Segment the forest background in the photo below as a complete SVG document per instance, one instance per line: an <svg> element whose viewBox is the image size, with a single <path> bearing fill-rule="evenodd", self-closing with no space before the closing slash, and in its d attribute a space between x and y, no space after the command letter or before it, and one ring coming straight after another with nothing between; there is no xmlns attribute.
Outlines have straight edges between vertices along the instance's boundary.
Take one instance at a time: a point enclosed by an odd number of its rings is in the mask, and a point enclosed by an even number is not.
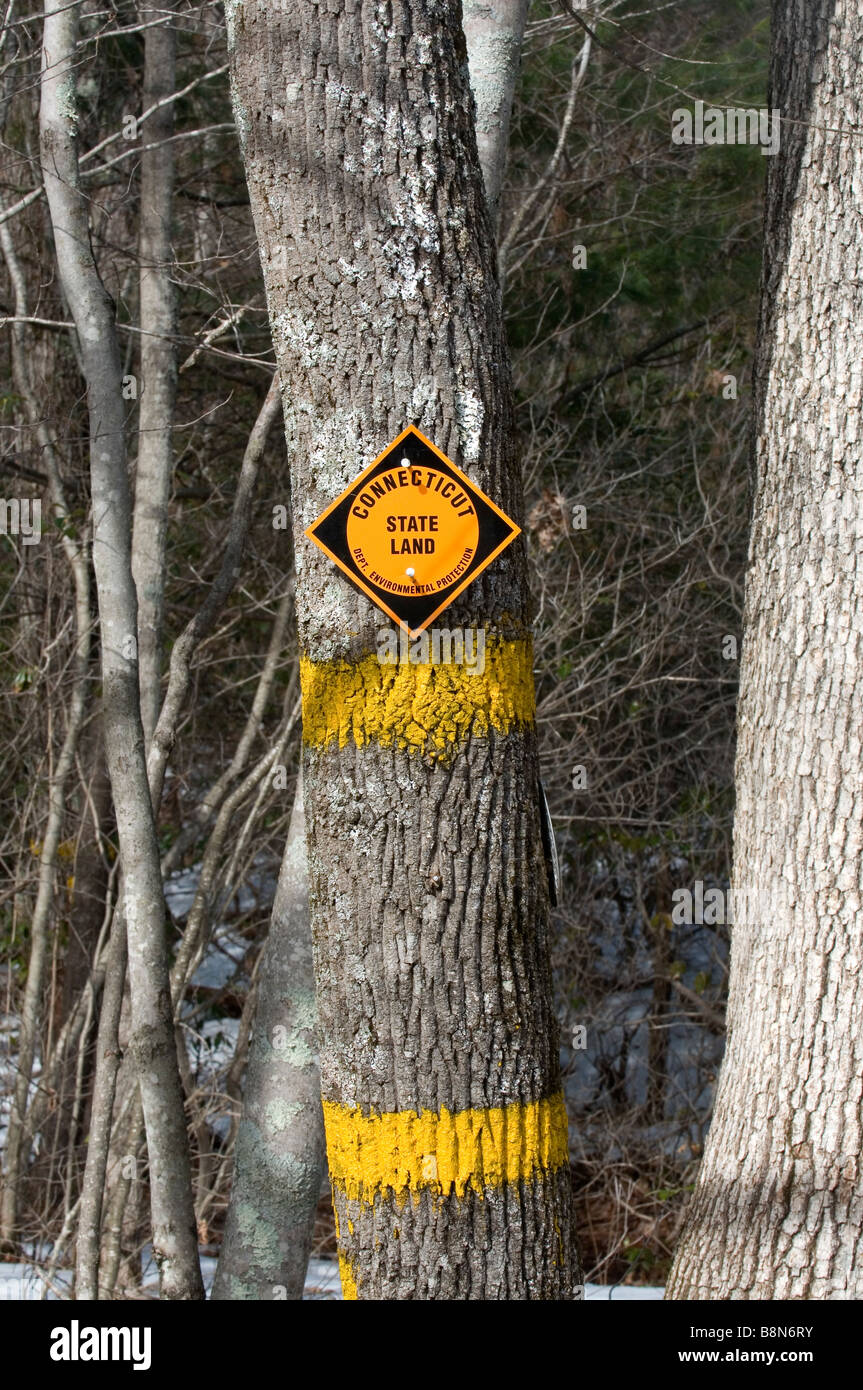
<svg viewBox="0 0 863 1390"><path fill-rule="evenodd" d="M532 576L542 767L562 868L553 944L578 1226L588 1281L663 1283L704 1140L723 1045L728 923L674 921L675 890L727 886L731 854L734 714L749 506L749 365L757 309L764 160L757 146L673 146L672 111L697 99L721 106L764 106L768 55L768 8L764 0L699 0L641 10L617 2L592 7L590 51L578 14L546 2L532 5L516 98L499 236L505 315L513 361ZM1 1138L9 1128L51 795L71 723L79 726L64 792L51 876L18 1208L18 1238L36 1261L72 1224L80 1195L98 1013L88 984L117 897L116 836L100 743L98 653L78 659L72 553L90 514L87 411L68 313L58 289L46 205L38 196L39 21L9 10L2 37L0 317L25 319L31 400L14 380L11 323L0 332L0 495L42 500L42 541L0 538L0 988ZM299 748L299 680L293 617L288 468L280 429L271 429L261 458L239 578L197 654L171 751L157 822L173 936L195 942L182 991L183 1064L200 1240L215 1254L221 1237L260 960L295 791ZM229 101L223 8L218 3L178 7L173 143L176 173L172 244L178 362L165 602L166 657L210 590L229 540L241 463L272 380L273 358L257 249ZM152 127L140 126L143 35L134 5L84 5L80 137L99 270L116 306L126 358L129 453L139 446L140 151ZM108 1205L116 1236L116 1291L133 1291L147 1234L146 1182L129 1183L117 1169ZM44 429L54 438L68 509L57 521L45 462ZM321 1196L315 1253L335 1250L329 1201Z"/></svg>

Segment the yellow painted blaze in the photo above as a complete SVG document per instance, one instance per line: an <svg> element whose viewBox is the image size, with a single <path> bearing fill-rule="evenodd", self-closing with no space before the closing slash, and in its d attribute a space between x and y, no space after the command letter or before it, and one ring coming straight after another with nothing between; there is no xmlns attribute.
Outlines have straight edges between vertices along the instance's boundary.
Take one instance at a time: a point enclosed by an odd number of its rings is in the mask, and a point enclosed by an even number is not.
<svg viewBox="0 0 863 1390"><path fill-rule="evenodd" d="M483 671L460 663L382 664L376 652L353 664L345 661L313 662L304 656L301 661L304 742L311 747L344 746L352 740L359 748L371 742L441 757L472 736L486 736L491 729L501 733L534 723L535 711L532 644L530 640L504 641L490 638L485 645Z"/></svg>
<svg viewBox="0 0 863 1390"><path fill-rule="evenodd" d="M339 1258L339 1268L343 1299L348 1302L358 1300L358 1291L352 1265L349 1259L340 1253Z"/></svg>
<svg viewBox="0 0 863 1390"><path fill-rule="evenodd" d="M330 1175L350 1199L373 1202L376 1193L389 1191L398 1194L425 1190L462 1197L469 1188L478 1193L555 1170L568 1162L567 1119L562 1093L546 1100L482 1109L388 1112L366 1116L359 1110L327 1101L323 1104Z"/></svg>

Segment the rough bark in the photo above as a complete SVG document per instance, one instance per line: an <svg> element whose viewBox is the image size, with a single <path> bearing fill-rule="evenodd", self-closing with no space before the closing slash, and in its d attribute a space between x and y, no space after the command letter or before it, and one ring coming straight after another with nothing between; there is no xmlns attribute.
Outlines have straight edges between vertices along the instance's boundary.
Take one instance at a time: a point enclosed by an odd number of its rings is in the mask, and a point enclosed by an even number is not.
<svg viewBox="0 0 863 1390"><path fill-rule="evenodd" d="M491 228L476 151L460 5L453 0L417 0L388 7L234 1L227 9L234 95L282 385L292 474L302 670L310 893L322 1052L322 1089L345 1294L362 1298L558 1299L571 1297L575 1270L566 1143L548 959L548 904L536 794L537 764L524 549L517 542L447 611L448 625L483 626L491 652L484 676L428 666L380 667L376 654L382 615L348 586L302 534L326 504L409 423L414 423L517 520L522 502Z"/></svg>
<svg viewBox="0 0 863 1390"><path fill-rule="evenodd" d="M305 831L300 778L261 975L253 1047L246 1077L229 1211L213 1294L214 1299L273 1298L275 1289L290 1299L301 1299L321 1180L325 1169L317 1042L309 1037L314 1000ZM478 147L487 197L494 220L505 166L509 121L529 0L493 5L466 0L464 11L471 86L475 98ZM277 1027L283 1042L278 1050L271 1040Z"/></svg>
<svg viewBox="0 0 863 1390"><path fill-rule="evenodd" d="M144 147L141 156L139 253L140 257L139 286L141 341L138 449L136 466L132 564L138 599L138 656L142 722L148 747L159 714L162 655L167 522L173 470L172 435L177 379L171 233L174 174L174 102L166 101L148 119L143 129ZM171 6L143 4L139 6L140 23L152 25L144 32L143 110L155 106L175 91L176 41L171 13L162 25L152 23Z"/></svg>
<svg viewBox="0 0 863 1390"><path fill-rule="evenodd" d="M115 809L124 879L132 1020L131 1050L136 1064L148 1138L154 1247L159 1263L163 1296L171 1298L202 1298L203 1292L198 1259L183 1099L177 1067L168 974L164 903L155 826L147 780L136 654L137 612L130 551L131 507L126 468L122 374L113 305L100 279L90 243L87 207L78 180L75 62L79 9L47 0L43 36L40 136L42 170L51 218L59 276L74 321L88 396L93 524L93 561L99 603L106 755Z"/></svg>
<svg viewBox="0 0 863 1390"><path fill-rule="evenodd" d="M325 1168L323 1123L315 1021L315 1002L302 786L299 781L259 980L253 1035L243 1092L243 1113L237 1133L231 1200L213 1293L213 1299L301 1299L316 1210Z"/></svg>
<svg viewBox="0 0 863 1390"><path fill-rule="evenodd" d="M782 109L782 149L768 168L762 307L756 363L756 490L746 595L739 709L733 885L736 890L726 1054L701 1171L668 1290L672 1298L850 1299L863 1297L863 1175L860 1102L863 1073L863 977L861 973L863 822L860 770L863 723L859 674L863 643L863 532L861 528L861 359L863 355L863 150L857 133L863 116L863 80L859 62L863 25L860 0L775 3L770 105Z"/></svg>
<svg viewBox="0 0 863 1390"><path fill-rule="evenodd" d="M522 43L530 0L463 0L464 31L467 44L471 86L475 101L475 125L478 151L486 193L493 222L497 223L500 197L506 165L511 111L520 64Z"/></svg>

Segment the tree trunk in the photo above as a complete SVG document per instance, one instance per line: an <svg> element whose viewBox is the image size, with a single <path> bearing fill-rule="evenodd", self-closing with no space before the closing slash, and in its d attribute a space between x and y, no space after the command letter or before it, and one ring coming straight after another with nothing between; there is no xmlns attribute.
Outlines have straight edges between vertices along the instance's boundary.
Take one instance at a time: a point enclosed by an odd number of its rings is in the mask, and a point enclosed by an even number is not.
<svg viewBox="0 0 863 1390"><path fill-rule="evenodd" d="M308 903L308 870L300 777L261 972L252 1049L243 1090L243 1115L238 1129L235 1166L226 1228L212 1298L272 1298L277 1288L290 1299L302 1299L311 1237L325 1161L316 1038L309 1049L309 1016L315 1005ZM494 218L506 161L509 121L529 0L503 0L498 6L467 0L464 7L471 85L476 105L479 152L487 198ZM273 1042L274 1029L290 1043L277 1048ZM285 1102L292 1106L289 1121L284 1114Z"/></svg>
<svg viewBox="0 0 863 1390"><path fill-rule="evenodd" d="M493 222L497 223L499 203L507 159L510 117L520 63L522 43L530 0L463 0L464 28L469 60L470 80L476 107L476 137L484 184Z"/></svg>
<svg viewBox="0 0 863 1390"><path fill-rule="evenodd" d="M101 1002L97 1035L97 1057L76 1242L75 1299L91 1301L99 1297L99 1275L100 1243L106 1192L106 1180L117 1079L121 1061L118 1038L126 977L127 945L125 916L118 906L115 910L111 936L106 956L105 984Z"/></svg>
<svg viewBox="0 0 863 1390"><path fill-rule="evenodd" d="M309 866L325 1118L345 1295L369 1299L562 1299L571 1297L575 1272L567 1144L548 956L548 901L537 800L537 756L524 549L516 542L447 612L448 626L482 627L486 634L485 672L427 665L381 666L376 655L382 615L346 583L302 533L328 503L410 422L423 431L517 520L523 502L490 222L477 157L458 0L414 0L385 12L365 6L234 3L227 10L234 94L282 384L292 476L303 685Z"/></svg>
<svg viewBox="0 0 863 1390"><path fill-rule="evenodd" d="M173 426L177 379L171 230L174 174L174 103L168 100L144 123L141 161L139 275L141 346L138 450L136 467L132 562L138 602L138 648L142 722L148 748L159 715L168 511L173 471ZM144 111L175 92L176 41L172 14L164 24L152 24L167 7L154 7L146 2L139 6L140 23L152 25L145 32L143 107Z"/></svg>
<svg viewBox="0 0 863 1390"><path fill-rule="evenodd" d="M770 105L782 109L782 150L768 165L765 254L756 374L756 490L746 598L739 709L733 885L735 890L728 1043L701 1172L669 1285L669 1297L692 1299L850 1299L863 1297L863 1179L860 1100L863 1069L863 977L861 973L863 798L859 793L863 723L859 671L863 625L863 534L860 523L861 358L863 354L863 148L856 133L863 118L863 12L858 0L813 0L812 5L775 3Z"/></svg>
<svg viewBox="0 0 863 1390"><path fill-rule="evenodd" d="M237 1133L234 1174L225 1233L212 1298L217 1299L301 1299L317 1205L324 1173L324 1141L315 1022L315 1005L302 786L299 781L259 981L253 1036L243 1093L243 1115Z"/></svg>
<svg viewBox="0 0 863 1390"><path fill-rule="evenodd" d="M149 1149L154 1251L159 1263L163 1296L170 1298L203 1298L198 1256L182 1090L177 1068L168 970L163 893L155 825L147 780L136 658L137 613L130 552L131 509L126 467L122 374L113 305L101 281L91 248L87 209L78 181L75 69L79 8L47 0L43 37L40 129L42 170L51 217L60 280L74 320L88 396L93 527L93 561L99 603L106 755L114 802L124 880L132 1019L131 1048L141 1092Z"/></svg>

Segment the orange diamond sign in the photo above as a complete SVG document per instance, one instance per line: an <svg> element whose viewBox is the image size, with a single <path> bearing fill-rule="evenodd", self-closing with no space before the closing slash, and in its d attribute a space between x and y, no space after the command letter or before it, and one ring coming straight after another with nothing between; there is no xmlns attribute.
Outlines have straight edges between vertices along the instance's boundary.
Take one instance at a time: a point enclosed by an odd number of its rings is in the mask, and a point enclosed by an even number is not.
<svg viewBox="0 0 863 1390"><path fill-rule="evenodd" d="M414 426L409 426L363 471L305 532L361 591L394 620L416 634L428 626L519 534L520 529Z"/></svg>

